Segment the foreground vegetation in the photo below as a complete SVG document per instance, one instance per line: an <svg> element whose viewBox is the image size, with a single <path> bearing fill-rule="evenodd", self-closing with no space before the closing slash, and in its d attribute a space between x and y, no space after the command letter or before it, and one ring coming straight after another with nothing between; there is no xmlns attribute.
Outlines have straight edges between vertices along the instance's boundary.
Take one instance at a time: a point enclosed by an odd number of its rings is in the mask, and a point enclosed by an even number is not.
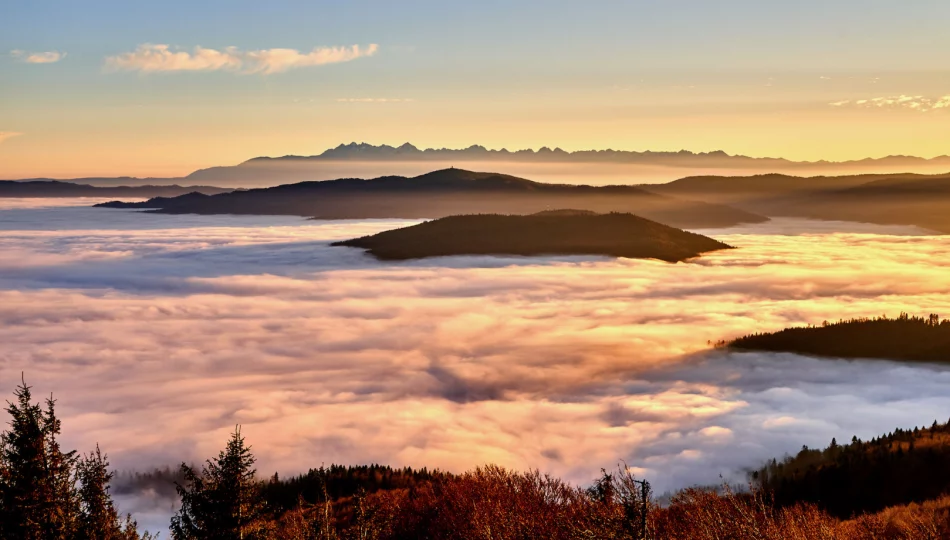
<svg viewBox="0 0 950 540"><path fill-rule="evenodd" d="M134 521L128 516L121 520L109 494L109 484L113 477L106 456L97 448L88 455L80 456L74 451L62 451L58 439L61 426L55 415L55 402L52 397L46 400L45 409L38 403L33 403L30 388L24 384L16 389L15 402L9 402L6 411L10 416L10 429L0 434L0 538L14 540L64 540L69 539L114 540L139 538Z"/></svg>
<svg viewBox="0 0 950 540"><path fill-rule="evenodd" d="M846 358L877 358L913 361L950 362L950 321L941 321L938 315L933 314L926 318L910 316L904 312L897 318L886 317L854 319L832 323L825 322L821 325L787 329L772 333L754 334L737 339L728 344L731 348Z"/></svg>
<svg viewBox="0 0 950 540"><path fill-rule="evenodd" d="M174 473L180 508L171 521L172 539L373 539L377 540L428 539L739 539L933 539L950 537L950 482L945 472L950 426L936 424L929 429L897 432L864 444L855 438L849 446L832 445L822 451L804 449L798 455L770 463L754 474L750 491L692 488L677 493L662 507L653 496L648 482L635 478L625 467L603 475L586 489L534 471L520 473L489 465L461 475L377 466L321 468L297 477L259 479L254 468L255 459L237 427L221 453L199 468L184 464ZM85 457L59 449L59 427L51 397L44 408L32 402L30 388L22 384L7 409L12 419L0 442L0 539L141 539L130 517L121 520L112 502L107 458L97 449ZM168 475L138 476L146 485ZM854 498L849 508L836 506L842 498ZM854 497L863 489L868 497Z"/></svg>

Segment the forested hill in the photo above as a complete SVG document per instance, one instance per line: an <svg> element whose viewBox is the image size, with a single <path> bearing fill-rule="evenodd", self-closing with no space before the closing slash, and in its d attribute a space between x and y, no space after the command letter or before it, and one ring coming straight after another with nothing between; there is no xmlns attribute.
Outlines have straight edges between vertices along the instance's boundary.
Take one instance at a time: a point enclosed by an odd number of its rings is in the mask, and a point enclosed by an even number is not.
<svg viewBox="0 0 950 540"><path fill-rule="evenodd" d="M838 517L847 518L857 514L877 511L888 507L933 499L950 493L950 424L938 424L935 420L930 428L898 429L891 433L865 442L855 438L847 445L838 444L834 439L828 447L822 450L803 447L800 452L781 461L774 460L752 473L752 479L756 485L773 494L778 505L787 506L809 502Z"/></svg>
<svg viewBox="0 0 950 540"><path fill-rule="evenodd" d="M940 321L938 314L926 318L909 316L905 313L896 318L887 317L856 319L807 327L791 328L772 333L754 334L737 339L728 344L729 348L738 349L793 353L809 355L845 358L879 358L883 359L950 363L950 321Z"/></svg>
<svg viewBox="0 0 950 540"><path fill-rule="evenodd" d="M523 256L546 255L597 255L632 258L648 258L677 262L709 252L731 247L711 238L664 225L635 215L618 213L600 214L574 210L561 210L525 216L513 215L473 215L453 216L333 244L337 246L360 247L382 260L401 260L440 256L467 255L508 255Z"/></svg>

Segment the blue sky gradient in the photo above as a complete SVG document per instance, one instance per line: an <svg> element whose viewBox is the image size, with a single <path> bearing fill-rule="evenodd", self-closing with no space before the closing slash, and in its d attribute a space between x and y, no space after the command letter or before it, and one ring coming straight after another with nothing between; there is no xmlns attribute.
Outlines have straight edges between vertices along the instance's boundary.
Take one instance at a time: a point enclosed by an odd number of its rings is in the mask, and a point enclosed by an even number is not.
<svg viewBox="0 0 950 540"><path fill-rule="evenodd" d="M934 0L673 1L496 1L469 2L213 1L202 2L10 1L0 6L0 129L0 177L46 171L51 174L177 171L241 160L261 154L313 153L347 140L397 144L409 140L421 145L448 146L479 143L487 146L715 150L806 159L844 159L892 153L942 154L937 138L946 134L945 122L915 110L843 110L828 103L906 95L936 100L950 93L950 74L941 54L950 48L950 3ZM197 46L221 51L230 45L244 51L379 44L378 54L346 62L298 68L263 76L223 70L157 73L105 70L106 58L134 51L142 44L166 44L174 51L193 52ZM66 53L59 62L32 65L10 51ZM61 172L40 161L51 152L57 157ZM128 159L102 163L119 148ZM867 137L869 126L879 126L879 138Z"/></svg>

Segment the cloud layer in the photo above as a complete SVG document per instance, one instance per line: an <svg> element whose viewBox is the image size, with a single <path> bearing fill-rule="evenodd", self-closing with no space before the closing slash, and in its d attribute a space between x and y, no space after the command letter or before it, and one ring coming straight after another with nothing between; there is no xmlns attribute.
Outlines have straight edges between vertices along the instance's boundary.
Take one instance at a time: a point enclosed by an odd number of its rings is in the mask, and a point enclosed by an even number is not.
<svg viewBox="0 0 950 540"><path fill-rule="evenodd" d="M221 50L199 47L190 52L177 49L165 44L141 44L135 51L107 57L105 63L106 69L116 71L163 72L186 71L216 71L220 70L244 73L272 74L298 68L340 63L374 55L380 48L374 43L364 47L358 45L333 47L317 47L306 53L295 49L278 48L244 51L232 46Z"/></svg>
<svg viewBox="0 0 950 540"><path fill-rule="evenodd" d="M930 112L950 108L950 96L934 97L900 95L856 100L846 100L830 103L832 107L844 107L878 109L906 109L921 112Z"/></svg>
<svg viewBox="0 0 950 540"><path fill-rule="evenodd" d="M820 360L788 355L736 354L708 349L707 341L827 319L902 311L950 313L950 238L882 235L863 225L843 234L814 229L803 235L762 235L754 228L721 232L719 239L740 247L686 264L595 258L451 258L395 264L380 264L355 249L329 247L329 241L399 226L396 222L319 222L288 218L169 216L86 208L43 208L42 202L0 209L0 386L11 391L23 370L38 393L56 392L68 446L88 450L98 441L118 468L140 470L215 455L237 422L258 454L261 474L292 474L323 463L382 463L463 470L489 461L520 469L536 467L581 483L622 459L663 490L741 476L742 468L795 449L931 422L948 416L950 372L942 367ZM769 224L768 232L802 231L802 221ZM125 502L130 510L151 500L146 497Z"/></svg>
<svg viewBox="0 0 950 540"><path fill-rule="evenodd" d="M16 132L0 131L0 143L1 143L10 138L22 135L22 133Z"/></svg>
<svg viewBox="0 0 950 540"><path fill-rule="evenodd" d="M33 52L29 52L17 49L10 52L10 56L22 62L36 64L55 63L66 57L66 53L57 51Z"/></svg>

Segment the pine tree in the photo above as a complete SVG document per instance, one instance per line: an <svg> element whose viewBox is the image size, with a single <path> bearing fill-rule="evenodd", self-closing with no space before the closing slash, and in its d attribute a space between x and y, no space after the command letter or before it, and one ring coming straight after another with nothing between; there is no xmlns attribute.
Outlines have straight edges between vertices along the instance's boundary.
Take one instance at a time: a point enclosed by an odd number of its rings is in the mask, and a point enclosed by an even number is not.
<svg viewBox="0 0 950 540"><path fill-rule="evenodd" d="M263 507L260 495L260 484L255 478L256 470L252 468L255 461L237 426L226 447L216 459L207 461L199 474L194 468L182 463L181 468L186 485L176 484L181 501L181 508L171 521L172 538L179 540L214 540L237 539L252 540L267 537Z"/></svg>
<svg viewBox="0 0 950 540"><path fill-rule="evenodd" d="M97 444L95 451L86 456L78 463L77 474L80 485L79 492L81 503L81 510L79 518L79 533L76 537L81 540L122 540L138 538L136 523L128 515L122 523L109 493L109 485L115 474L108 470L109 462Z"/></svg>
<svg viewBox="0 0 950 540"><path fill-rule="evenodd" d="M57 439L60 432L60 422L55 413L55 402L51 397L46 400L46 411L37 403L33 403L30 388L23 382L15 391L16 403L9 402L6 411L11 417L9 430L0 436L0 539L49 540L70 539L75 537L79 507L74 472L76 460L75 451L63 452Z"/></svg>

